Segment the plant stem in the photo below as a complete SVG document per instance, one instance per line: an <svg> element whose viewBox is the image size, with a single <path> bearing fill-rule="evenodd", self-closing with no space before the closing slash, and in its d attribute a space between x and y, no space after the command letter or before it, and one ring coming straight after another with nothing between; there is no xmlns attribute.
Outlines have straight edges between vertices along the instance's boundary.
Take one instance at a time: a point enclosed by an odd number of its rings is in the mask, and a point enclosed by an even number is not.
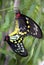
<svg viewBox="0 0 44 65"><path fill-rule="evenodd" d="M17 10L19 10L20 0L14 0L14 8L15 12Z"/></svg>

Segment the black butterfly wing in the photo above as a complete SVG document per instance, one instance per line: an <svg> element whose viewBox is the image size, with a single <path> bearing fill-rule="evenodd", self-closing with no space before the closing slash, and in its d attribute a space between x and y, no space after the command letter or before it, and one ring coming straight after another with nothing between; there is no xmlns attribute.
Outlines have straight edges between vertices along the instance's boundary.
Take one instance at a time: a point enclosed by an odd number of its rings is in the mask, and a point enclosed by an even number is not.
<svg viewBox="0 0 44 65"><path fill-rule="evenodd" d="M26 35L31 35L38 38L42 38L42 32L38 24L33 20L29 17L22 14L21 14L19 18L18 17L20 31L24 33L25 31L26 33Z"/></svg>
<svg viewBox="0 0 44 65"><path fill-rule="evenodd" d="M25 48L23 42L23 38L18 35L16 35L11 37L7 36L6 35L5 40L10 46L14 52L23 57L29 56L28 55L27 50ZM15 37L16 37L16 38L15 39ZM13 41L12 42L12 40L13 40Z"/></svg>
<svg viewBox="0 0 44 65"><path fill-rule="evenodd" d="M27 18L26 20L30 23L27 23L27 28L29 30L28 34L38 38L42 38L42 32L39 26L35 21L28 17ZM31 27L28 28L29 25ZM26 17L25 16L25 18L26 18Z"/></svg>
<svg viewBox="0 0 44 65"><path fill-rule="evenodd" d="M26 21L25 17L21 15L18 19L19 27L21 32L26 32L27 31L26 26Z"/></svg>
<svg viewBox="0 0 44 65"><path fill-rule="evenodd" d="M14 44L16 43L9 42L8 43L14 52L21 56L26 57L28 55L27 51L24 46L22 42L20 43Z"/></svg>

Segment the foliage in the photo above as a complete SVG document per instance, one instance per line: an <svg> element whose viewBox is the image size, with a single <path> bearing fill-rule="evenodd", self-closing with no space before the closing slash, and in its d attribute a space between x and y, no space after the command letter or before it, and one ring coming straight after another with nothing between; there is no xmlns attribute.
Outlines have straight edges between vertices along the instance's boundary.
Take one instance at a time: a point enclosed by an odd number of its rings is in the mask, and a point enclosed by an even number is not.
<svg viewBox="0 0 44 65"><path fill-rule="evenodd" d="M24 42L23 40L25 46L27 50L29 55L27 56L29 57L21 57L16 54L11 50L8 49L8 47L7 43L3 42L5 43L3 44L2 45L3 33L8 32L10 32L8 31L12 28L13 30L15 26L14 22L15 23L14 19L15 21L14 16L15 18L13 3L14 5L13 0L9 0L11 1L7 0L8 1L3 0L4 1L0 0L0 65L4 65L6 60L7 60L7 58L5 57L8 57L8 61L7 61L8 65L38 65L38 63L40 60L44 60L44 2L43 4L44 0L22 0L21 2L21 6L19 8L22 13L30 17L36 21L41 28L43 33L43 38L42 39L38 39L31 36L28 36L24 38ZM3 5L4 7L6 9L3 9Z"/></svg>

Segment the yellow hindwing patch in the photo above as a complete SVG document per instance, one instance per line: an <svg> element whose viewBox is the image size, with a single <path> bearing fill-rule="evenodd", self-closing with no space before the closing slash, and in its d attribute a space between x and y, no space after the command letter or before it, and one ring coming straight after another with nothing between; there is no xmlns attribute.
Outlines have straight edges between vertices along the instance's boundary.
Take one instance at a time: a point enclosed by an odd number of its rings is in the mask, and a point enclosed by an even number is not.
<svg viewBox="0 0 44 65"><path fill-rule="evenodd" d="M18 20L16 20L16 24L15 29L11 34L8 35L10 36L14 36L12 35L18 34L19 30L20 31L18 23Z"/></svg>

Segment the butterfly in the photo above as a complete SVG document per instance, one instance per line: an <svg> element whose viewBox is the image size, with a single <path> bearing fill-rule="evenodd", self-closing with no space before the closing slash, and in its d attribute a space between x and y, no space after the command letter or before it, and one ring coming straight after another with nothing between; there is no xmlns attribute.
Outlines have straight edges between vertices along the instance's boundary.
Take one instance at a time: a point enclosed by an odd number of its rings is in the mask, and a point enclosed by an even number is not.
<svg viewBox="0 0 44 65"><path fill-rule="evenodd" d="M25 47L24 46L23 41L23 37L19 35L15 35L10 37L11 36L6 35L4 41L6 41L10 46L14 52L23 57L29 56L28 55L28 53Z"/></svg>
<svg viewBox="0 0 44 65"><path fill-rule="evenodd" d="M42 32L39 26L34 20L29 17L25 15L20 13L20 11L17 11L16 14L16 23L15 30L10 34L4 37L6 38L4 40L9 44L13 51L21 56L25 57L28 56L28 53L25 47L24 48L23 40L25 36L33 35L31 36L38 38L42 38Z"/></svg>
<svg viewBox="0 0 44 65"><path fill-rule="evenodd" d="M34 37L38 38L42 38L42 32L39 26L34 20L29 17L25 15L20 13L20 11L17 11L16 14L16 20L18 20L18 23L20 31L19 34L22 35L32 35Z"/></svg>

